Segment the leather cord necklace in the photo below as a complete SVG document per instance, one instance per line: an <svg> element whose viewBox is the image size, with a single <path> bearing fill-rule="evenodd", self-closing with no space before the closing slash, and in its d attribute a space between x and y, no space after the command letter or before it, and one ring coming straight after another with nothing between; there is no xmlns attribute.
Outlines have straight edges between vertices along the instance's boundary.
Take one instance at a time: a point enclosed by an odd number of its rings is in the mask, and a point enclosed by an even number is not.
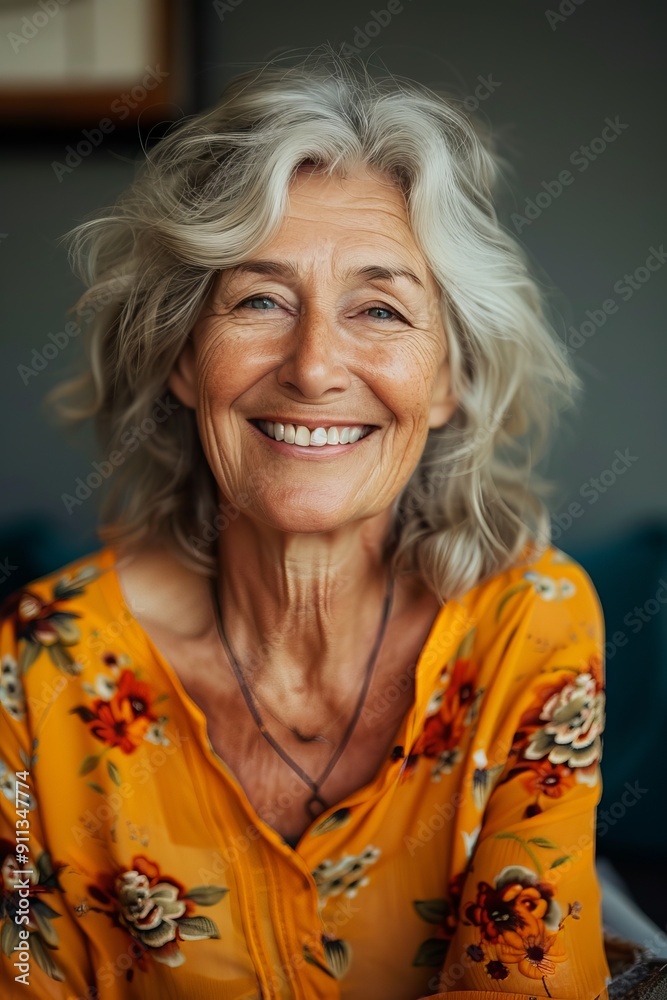
<svg viewBox="0 0 667 1000"><path fill-rule="evenodd" d="M367 664L363 682L354 712L339 745L317 780L313 780L280 745L266 728L260 715L254 698L246 682L241 669L225 634L215 580L212 582L213 600L217 630L248 708L261 734L273 749L312 791L312 795L305 804L309 816L314 819L330 806L320 795L320 789L332 771L345 749L351 737L359 717L370 686L373 672L386 630L392 605L394 584L393 577L389 577L379 630Z"/></svg>

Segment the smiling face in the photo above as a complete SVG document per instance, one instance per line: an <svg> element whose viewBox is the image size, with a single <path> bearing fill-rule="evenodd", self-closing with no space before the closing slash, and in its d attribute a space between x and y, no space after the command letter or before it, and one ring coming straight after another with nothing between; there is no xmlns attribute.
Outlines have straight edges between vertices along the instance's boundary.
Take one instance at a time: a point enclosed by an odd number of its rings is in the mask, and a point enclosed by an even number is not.
<svg viewBox="0 0 667 1000"><path fill-rule="evenodd" d="M203 448L222 494L231 500L245 494L244 514L287 532L323 532L387 512L413 472L422 453L429 429L446 424L457 404L451 393L439 289L412 234L402 193L387 177L365 167L341 177L300 169L290 188L289 208L276 235L242 265L223 271L170 377L169 386L182 403L195 408Z"/></svg>

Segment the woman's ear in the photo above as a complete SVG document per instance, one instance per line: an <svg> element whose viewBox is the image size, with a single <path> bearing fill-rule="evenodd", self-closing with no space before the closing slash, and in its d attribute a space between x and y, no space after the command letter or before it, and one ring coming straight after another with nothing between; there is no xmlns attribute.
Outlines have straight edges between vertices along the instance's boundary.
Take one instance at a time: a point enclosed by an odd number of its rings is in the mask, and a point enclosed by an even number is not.
<svg viewBox="0 0 667 1000"><path fill-rule="evenodd" d="M190 334L174 364L167 383L169 388L180 402L190 408L195 409L197 400L196 385L196 363L194 346Z"/></svg>
<svg viewBox="0 0 667 1000"><path fill-rule="evenodd" d="M459 401L452 391L449 364L445 359L438 373L434 387L431 402L429 417L429 429L441 428L449 421L456 409Z"/></svg>

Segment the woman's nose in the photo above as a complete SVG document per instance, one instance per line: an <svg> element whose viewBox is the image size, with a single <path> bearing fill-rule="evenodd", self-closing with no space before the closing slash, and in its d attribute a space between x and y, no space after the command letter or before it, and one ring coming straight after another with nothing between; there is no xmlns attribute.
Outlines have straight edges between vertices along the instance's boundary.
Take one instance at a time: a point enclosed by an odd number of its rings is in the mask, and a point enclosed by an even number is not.
<svg viewBox="0 0 667 1000"><path fill-rule="evenodd" d="M343 390L350 385L350 375L346 364L344 340L334 321L323 309L308 308L295 322L288 345L285 358L278 371L278 380L282 386L295 388L302 396L314 399L321 397L331 390Z"/></svg>

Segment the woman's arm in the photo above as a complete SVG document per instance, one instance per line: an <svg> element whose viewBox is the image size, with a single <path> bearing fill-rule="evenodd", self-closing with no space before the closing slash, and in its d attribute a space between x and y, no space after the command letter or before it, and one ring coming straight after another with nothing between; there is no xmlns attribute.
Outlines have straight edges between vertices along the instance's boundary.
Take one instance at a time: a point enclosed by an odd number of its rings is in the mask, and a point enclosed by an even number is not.
<svg viewBox="0 0 667 1000"><path fill-rule="evenodd" d="M505 698L497 704L500 716L512 715L512 747L496 757L505 761L484 811L478 841L461 885L458 925L449 947L439 983L433 982L438 998L496 997L500 994L518 1000L544 996L560 1000L590 1000L605 996L609 974L603 948L599 890L595 872L595 810L601 794L599 763L604 700L602 663L604 628L598 597L586 573L575 562L562 564L562 583L573 588L568 603L571 625L557 647L536 657L533 646L524 645ZM550 601L539 599L525 633L540 633L534 626L536 613L545 622Z"/></svg>
<svg viewBox="0 0 667 1000"><path fill-rule="evenodd" d="M21 676L21 657L23 642L16 642L13 619L6 617L0 623L0 651L2 667L0 683L0 870L2 879L0 993L5 1000L29 997L35 1000L93 1000L95 980L83 935L63 894L67 871L58 858L51 857L48 848L48 831L44 829L39 802L40 766L40 746L32 734L30 698L26 703Z"/></svg>

